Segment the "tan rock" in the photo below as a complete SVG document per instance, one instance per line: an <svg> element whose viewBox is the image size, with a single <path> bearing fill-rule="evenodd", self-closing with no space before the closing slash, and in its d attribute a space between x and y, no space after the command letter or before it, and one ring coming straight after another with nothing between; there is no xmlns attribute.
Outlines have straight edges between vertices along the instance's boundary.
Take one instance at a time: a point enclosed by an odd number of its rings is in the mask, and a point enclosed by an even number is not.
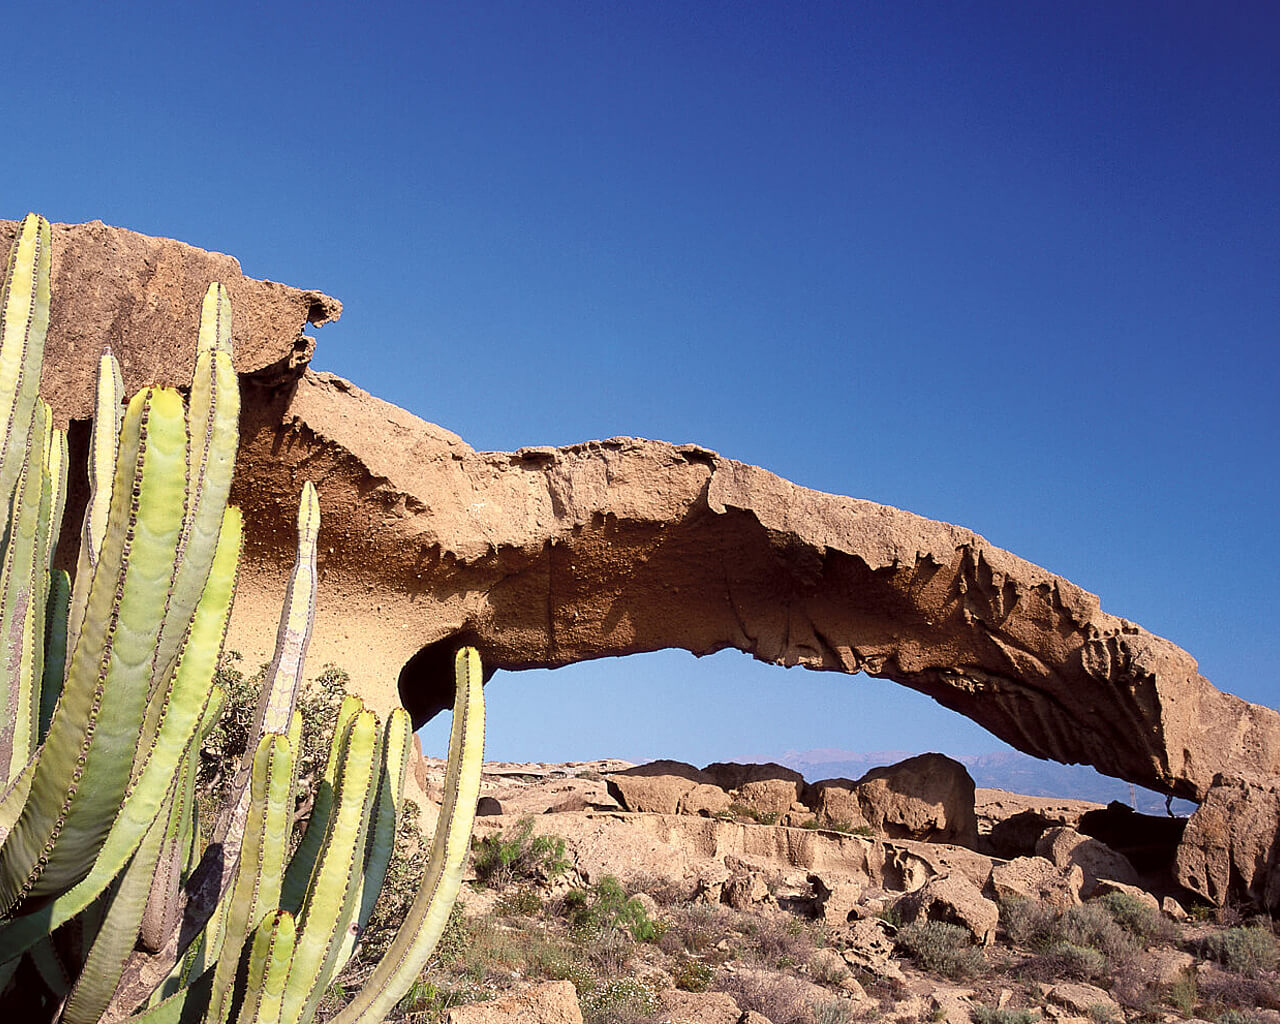
<svg viewBox="0 0 1280 1024"><path fill-rule="evenodd" d="M930 753L916 756L894 765L871 770L858 781L856 791L863 818L873 829L894 838L907 838L975 847L977 842L977 828L974 807L974 782L962 764L940 754Z"/></svg>
<svg viewBox="0 0 1280 1024"><path fill-rule="evenodd" d="M1044 902L1061 909L1081 903L1079 893L1083 883L1083 873L1078 865L1060 869L1044 857L1031 857L1020 857L1003 864L996 864L991 871L992 888L999 899L1017 898Z"/></svg>
<svg viewBox="0 0 1280 1024"><path fill-rule="evenodd" d="M724 884L720 901L737 910L746 910L771 899L768 885L760 872L748 871L733 875Z"/></svg>
<svg viewBox="0 0 1280 1024"><path fill-rule="evenodd" d="M1037 855L1044 857L1060 868L1079 867L1083 877L1081 898L1087 899L1094 895L1099 879L1108 879L1136 887L1141 887L1141 880L1132 865L1125 857L1099 841L1066 827L1057 827L1045 832L1037 843L1036 849Z"/></svg>
<svg viewBox="0 0 1280 1024"><path fill-rule="evenodd" d="M608 791L627 811L672 814L679 813L681 800L691 789L711 784L711 779L692 765L670 760L659 760L612 774L607 780Z"/></svg>
<svg viewBox="0 0 1280 1024"><path fill-rule="evenodd" d="M702 783L695 785L680 796L677 809L678 813L711 817L728 810L732 801L728 793L717 785Z"/></svg>
<svg viewBox="0 0 1280 1024"><path fill-rule="evenodd" d="M1204 800L1189 820L1175 860L1175 875L1181 885L1218 906L1232 896L1257 900L1269 906L1280 905L1280 865L1273 861L1276 837L1280 832L1280 779L1274 773L1269 777L1232 774L1217 778Z"/></svg>
<svg viewBox="0 0 1280 1024"><path fill-rule="evenodd" d="M235 261L96 224L55 228L54 302L44 381L58 420L87 413L93 383L88 367L109 333L132 389L145 378L183 384L188 378L200 298L210 278L226 278L234 301L243 392L242 442L233 497L245 512L246 544L229 643L255 665L268 650L293 552L298 481L314 480L324 509L313 664L340 663L352 672L353 689L383 708L402 698L419 723L452 703L451 659L461 641L478 644L489 668L525 669L670 647L704 654L734 646L766 662L893 678L934 697L1030 754L1092 765L1110 775L1203 801L1219 775L1280 779L1280 714L1215 690L1185 650L1101 609L1097 597L963 529L875 503L812 491L700 447L623 438L508 453L476 452L456 435L386 404L335 376L302 371L310 346L297 330L332 317L337 305L321 295L235 280ZM1212 856L1189 854L1180 870L1205 888L1217 889ZM268 299L275 289L286 311L257 315L249 291ZM1266 866L1245 876L1245 888L1267 892ZM1238 868L1249 861L1244 836L1231 848ZM1239 792L1241 800L1267 799L1257 787ZM73 544L58 557L74 561Z"/></svg>
<svg viewBox="0 0 1280 1024"><path fill-rule="evenodd" d="M673 1024L738 1024L742 1016L742 1011L732 997L722 992L693 993L674 989L667 989L658 993L659 1020Z"/></svg>
<svg viewBox="0 0 1280 1024"><path fill-rule="evenodd" d="M1107 991L1089 984L1072 982L1056 983L1048 992L1048 998L1058 1004L1085 1016L1098 1020L1097 1014L1104 1013L1116 1020L1124 1020L1119 1005Z"/></svg>
<svg viewBox="0 0 1280 1024"><path fill-rule="evenodd" d="M1188 920L1189 916L1186 910L1178 900L1171 896L1165 896L1161 902L1161 909L1164 914L1176 922L1183 922Z"/></svg>
<svg viewBox="0 0 1280 1024"><path fill-rule="evenodd" d="M876 976L897 981L905 980L902 971L892 959L895 947L894 936L896 929L880 918L866 918L849 922L847 926L833 932L832 937L839 945L842 958L856 970L864 970Z"/></svg>
<svg viewBox="0 0 1280 1024"><path fill-rule="evenodd" d="M855 781L842 778L832 778L818 781L807 786L804 792L805 805L819 821L825 824L841 824L851 828L870 827L863 815Z"/></svg>
<svg viewBox="0 0 1280 1024"><path fill-rule="evenodd" d="M451 1009L446 1013L445 1024L582 1024L582 1017L573 983L566 981L557 981L540 984L521 992L489 1002L476 1003Z"/></svg>
<svg viewBox="0 0 1280 1024"><path fill-rule="evenodd" d="M933 920L960 926L968 930L974 941L985 945L993 941L999 920L999 910L996 904L983 896L979 889L962 876L938 876L929 880L920 888L899 898L893 906L903 924L924 920Z"/></svg>
<svg viewBox="0 0 1280 1024"><path fill-rule="evenodd" d="M1157 912L1161 910L1160 901L1152 894L1141 887L1127 884L1109 879L1103 878L1098 880L1094 888L1093 896L1100 897L1113 893L1118 893L1129 896Z"/></svg>
<svg viewBox="0 0 1280 1024"><path fill-rule="evenodd" d="M800 773L775 763L759 764L716 763L706 766L704 771L718 787L729 793L732 800L745 806L758 814L780 816L791 811L792 805L798 801L804 788L804 779Z"/></svg>
<svg viewBox="0 0 1280 1024"><path fill-rule="evenodd" d="M884 865L878 883L883 888L900 891L914 891L930 878L940 875L961 874L980 889L985 889L991 876L993 859L963 846L905 840L879 840L884 853Z"/></svg>
<svg viewBox="0 0 1280 1024"><path fill-rule="evenodd" d="M947 1024L972 1024L972 1000L975 994L975 989L942 985L934 988L930 994L932 1004L930 1018L935 1021L939 1019Z"/></svg>

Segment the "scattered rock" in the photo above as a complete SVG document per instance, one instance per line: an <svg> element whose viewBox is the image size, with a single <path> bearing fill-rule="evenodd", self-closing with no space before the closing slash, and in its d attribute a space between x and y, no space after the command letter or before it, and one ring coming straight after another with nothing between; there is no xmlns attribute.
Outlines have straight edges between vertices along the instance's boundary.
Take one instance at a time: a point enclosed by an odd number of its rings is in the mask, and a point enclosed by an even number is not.
<svg viewBox="0 0 1280 1024"><path fill-rule="evenodd" d="M1164 914L1176 922L1183 922L1189 919L1189 915L1185 909L1178 900L1171 896L1165 896L1161 902L1161 908Z"/></svg>
<svg viewBox="0 0 1280 1024"><path fill-rule="evenodd" d="M1080 895L1083 900L1095 895L1099 879L1108 879L1139 888L1142 882L1136 871L1127 859L1098 840L1066 827L1057 827L1046 832L1037 843L1036 853L1060 868L1080 867L1083 878Z"/></svg>
<svg viewBox="0 0 1280 1024"><path fill-rule="evenodd" d="M1123 1020L1119 1004L1105 990L1089 984L1073 982L1065 982L1052 985L1047 994L1047 998L1058 1004L1096 1021L1099 1019L1098 1015L1105 1013L1109 1018Z"/></svg>
<svg viewBox="0 0 1280 1024"><path fill-rule="evenodd" d="M999 910L997 904L984 897L973 884L961 876L947 876L930 879L920 889L902 896L893 906L904 924L924 919L944 922L964 927L976 942L988 945L994 938L999 919Z"/></svg>
<svg viewBox="0 0 1280 1024"><path fill-rule="evenodd" d="M722 992L708 992L696 993L673 989L667 989L658 993L659 1019L668 1024L738 1024L742 1017L742 1011L730 995Z"/></svg>
<svg viewBox="0 0 1280 1024"><path fill-rule="evenodd" d="M1180 950L1163 948L1144 951L1139 956L1139 968L1145 977L1154 984L1162 986L1170 986L1177 982L1194 966L1195 958L1189 953Z"/></svg>
<svg viewBox="0 0 1280 1024"><path fill-rule="evenodd" d="M853 921L833 934L834 940L842 945L840 952L846 963L858 970L864 970L875 976L896 981L904 981L904 975L892 958L895 947L894 936L896 928L879 918L868 918Z"/></svg>
<svg viewBox="0 0 1280 1024"><path fill-rule="evenodd" d="M476 813L477 816L488 816L499 815L504 814L502 804L496 799L489 796L482 796L477 800Z"/></svg>
<svg viewBox="0 0 1280 1024"><path fill-rule="evenodd" d="M991 874L992 887L998 899L1017 898L1045 902L1060 910L1081 903L1079 894L1083 883L1083 872L1077 864L1062 870L1043 857L1033 856L1016 858L1006 863L994 865Z"/></svg>
<svg viewBox="0 0 1280 1024"><path fill-rule="evenodd" d="M971 1006L975 991L971 988L962 988L943 986L938 986L930 993L931 1009L930 1019L943 1021L947 1024L971 1024L972 1019Z"/></svg>
<svg viewBox="0 0 1280 1024"><path fill-rule="evenodd" d="M489 1002L476 1003L450 1009L445 1018L446 1024L582 1024L583 1020L573 984L568 981L556 981L537 985L524 991Z"/></svg>
<svg viewBox="0 0 1280 1024"><path fill-rule="evenodd" d="M1104 878L1098 880L1093 892L1094 896L1100 897L1112 893L1121 893L1132 897L1153 910L1159 912L1161 908L1160 901L1151 893L1140 887Z"/></svg>
<svg viewBox="0 0 1280 1024"><path fill-rule="evenodd" d="M760 873L752 871L735 874L723 884L721 902L737 910L744 910L767 901L770 897L769 887Z"/></svg>

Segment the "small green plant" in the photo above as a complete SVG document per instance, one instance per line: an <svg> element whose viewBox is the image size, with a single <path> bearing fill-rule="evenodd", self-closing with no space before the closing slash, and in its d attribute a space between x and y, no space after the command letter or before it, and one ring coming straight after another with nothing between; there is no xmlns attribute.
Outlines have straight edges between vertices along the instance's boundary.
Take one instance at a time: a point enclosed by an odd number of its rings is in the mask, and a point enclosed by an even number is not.
<svg viewBox="0 0 1280 1024"><path fill-rule="evenodd" d="M510 892L503 894L497 901L494 909L497 914L504 917L517 916L531 916L537 914L542 908L542 898L530 887L519 887Z"/></svg>
<svg viewBox="0 0 1280 1024"><path fill-rule="evenodd" d="M980 1005L974 1005L971 1010L971 1019L974 1024L1036 1024L1040 1017L1028 1009L1015 1009L991 1007Z"/></svg>
<svg viewBox="0 0 1280 1024"><path fill-rule="evenodd" d="M1207 936L1198 944L1200 953L1204 958L1216 961L1228 970L1251 977L1257 977L1264 971L1275 970L1280 963L1280 957L1275 938L1267 927L1257 925L1234 927Z"/></svg>
<svg viewBox="0 0 1280 1024"><path fill-rule="evenodd" d="M480 884L501 889L517 880L540 882L551 881L565 873L571 865L566 855L565 839L555 836L533 834L534 823L532 817L524 817L516 824L513 834L508 838L500 831L482 838L474 844L473 866Z"/></svg>
<svg viewBox="0 0 1280 1024"><path fill-rule="evenodd" d="M926 920L911 923L900 928L897 935L897 945L924 969L956 980L971 978L981 971L984 961L981 949L973 945L968 931L962 927L945 922Z"/></svg>
<svg viewBox="0 0 1280 1024"><path fill-rule="evenodd" d="M641 902L628 894L615 876L606 876L590 890L573 890L565 897L564 907L576 937L581 941L587 941L611 929L625 931L637 942L657 942L665 932L666 926L650 919Z"/></svg>
<svg viewBox="0 0 1280 1024"><path fill-rule="evenodd" d="M1030 974L1047 979L1063 977L1086 981L1101 977L1107 972L1109 965L1107 957L1098 950L1064 941L1053 944L1035 959L1030 966Z"/></svg>
<svg viewBox="0 0 1280 1024"><path fill-rule="evenodd" d="M1199 1001L1199 994L1196 976L1192 970L1184 970L1177 979L1166 990L1165 999L1168 1004L1176 1009L1184 1016L1191 1017Z"/></svg>
<svg viewBox="0 0 1280 1024"><path fill-rule="evenodd" d="M601 979L587 992L580 997L580 1007L586 1024L625 1024L630 1021L639 1022L656 1013L658 1007L656 995L650 986L635 978L624 977Z"/></svg>
<svg viewBox="0 0 1280 1024"><path fill-rule="evenodd" d="M865 838L875 837L875 831L867 824L854 824L846 820L824 821L814 818L800 823L797 827L810 830L821 831L828 831Z"/></svg>
<svg viewBox="0 0 1280 1024"><path fill-rule="evenodd" d="M710 984L712 973L711 968L700 961L688 958L683 958L671 970L674 986L678 989L691 992L703 992L707 990Z"/></svg>
<svg viewBox="0 0 1280 1024"><path fill-rule="evenodd" d="M1177 928L1159 910L1130 893L1111 892L1093 901L1105 909L1116 923L1142 942L1170 941L1177 936Z"/></svg>

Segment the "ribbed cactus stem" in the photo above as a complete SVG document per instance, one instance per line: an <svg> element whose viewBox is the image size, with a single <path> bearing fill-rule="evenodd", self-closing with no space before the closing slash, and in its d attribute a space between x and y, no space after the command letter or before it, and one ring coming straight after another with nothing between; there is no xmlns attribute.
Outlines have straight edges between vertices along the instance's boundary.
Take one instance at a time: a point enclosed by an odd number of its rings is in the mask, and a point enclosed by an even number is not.
<svg viewBox="0 0 1280 1024"><path fill-rule="evenodd" d="M479 655L472 647L459 650L455 663L457 690L453 714L443 805L426 872L412 906L389 949L355 998L333 1020L333 1024L378 1024L410 989L438 942L460 888L467 857L479 791L483 753L484 717L483 683Z"/></svg>

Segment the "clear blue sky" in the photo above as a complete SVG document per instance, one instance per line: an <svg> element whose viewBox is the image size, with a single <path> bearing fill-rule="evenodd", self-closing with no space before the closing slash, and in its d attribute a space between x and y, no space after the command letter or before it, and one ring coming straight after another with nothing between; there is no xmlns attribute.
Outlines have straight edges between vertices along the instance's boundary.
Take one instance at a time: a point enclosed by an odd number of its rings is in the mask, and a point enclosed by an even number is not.
<svg viewBox="0 0 1280 1024"><path fill-rule="evenodd" d="M247 274L325 290L345 301L344 320L319 332L317 363L489 450L629 434L701 443L818 489L870 498L964 525L1101 595L1104 606L1186 646L1216 684L1259 702L1280 703L1276 552L1280 544L1280 355L1280 10L1270 3L1009 3L999 4L529 3L525 4L13 5L5 12L3 216L104 221L238 255ZM694 761L799 748L996 750L998 742L962 720L888 683L769 668L728 652L699 662L680 652L494 680L489 751L497 757L675 756Z"/></svg>

